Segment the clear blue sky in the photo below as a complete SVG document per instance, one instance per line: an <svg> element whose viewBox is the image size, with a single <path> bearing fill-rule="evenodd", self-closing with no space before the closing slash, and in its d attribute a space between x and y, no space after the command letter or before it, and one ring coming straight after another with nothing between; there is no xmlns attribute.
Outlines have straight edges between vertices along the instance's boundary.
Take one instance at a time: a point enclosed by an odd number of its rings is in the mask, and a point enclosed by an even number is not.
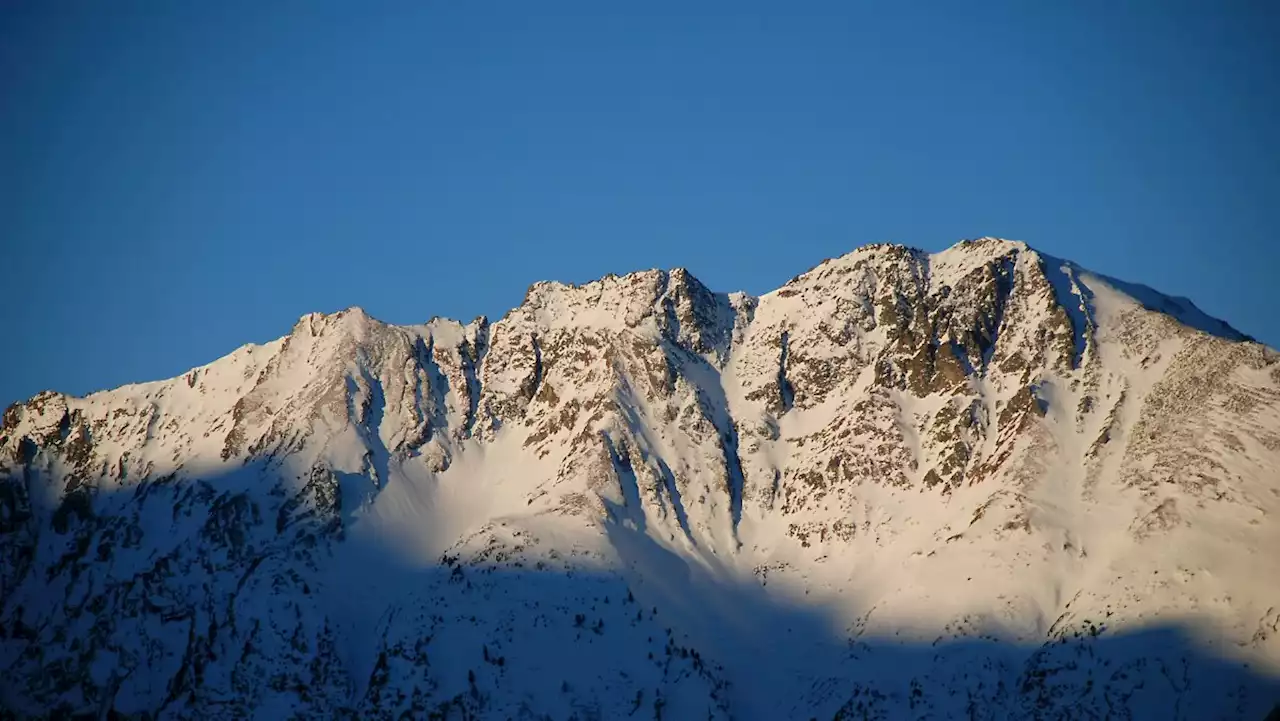
<svg viewBox="0 0 1280 721"><path fill-rule="evenodd" d="M938 250L962 237L1014 237L1097 270L1183 296L1272 345L1280 345L1277 229L1280 211L1280 14L1268 2L870 3L249 2L113 2L10 2L0 8L0 254L3 282L0 404L49 387L74 393L178 374L248 343L278 338L304 313L360 305L379 318L398 323L506 312L536 279L582 282L612 272L685 265L716 290L768 291L819 260L883 239Z"/></svg>

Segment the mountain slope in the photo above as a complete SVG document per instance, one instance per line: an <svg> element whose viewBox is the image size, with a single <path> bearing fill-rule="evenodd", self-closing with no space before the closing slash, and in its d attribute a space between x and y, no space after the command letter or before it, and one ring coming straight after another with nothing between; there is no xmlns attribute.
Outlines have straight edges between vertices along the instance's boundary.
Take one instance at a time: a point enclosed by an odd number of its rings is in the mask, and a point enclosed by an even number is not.
<svg viewBox="0 0 1280 721"><path fill-rule="evenodd" d="M504 319L391 327L357 310L303 317L284 339L242 349L182 377L74 398L47 392L6 411L0 436L0 689L10 709L214 718L338 715L509 718L1004 718L1009 717L1260 718L1280 697L1280 433L1280 356L1180 300L1092 273L1016 242L980 238L936 254L879 244L825 262L764 297L712 293L685 270L642 272L577 286L539 282Z"/></svg>

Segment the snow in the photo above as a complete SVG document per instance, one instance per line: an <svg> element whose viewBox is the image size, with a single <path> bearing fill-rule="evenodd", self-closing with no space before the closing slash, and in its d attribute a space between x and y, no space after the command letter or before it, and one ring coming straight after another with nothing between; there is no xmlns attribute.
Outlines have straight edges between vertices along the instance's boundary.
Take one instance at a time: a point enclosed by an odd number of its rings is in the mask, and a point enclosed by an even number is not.
<svg viewBox="0 0 1280 721"><path fill-rule="evenodd" d="M900 246L872 245L824 263L763 297L711 294L687 270L649 271L582 284L538 283L503 320L388 326L359 309L303 316L285 338L232 353L180 377L74 398L54 395L22 405L0 440L0 517L7 534L0 588L6 630L21 620L36 635L0 634L3 693L22 708L161 710L160 716L251 717L455 713L492 717L826 718L837 714L990 718L1104 714L1118 702L1136 718L1260 718L1280 696L1280 561L1268 550L1280 547L1280 358L1183 301L1099 275L1015 241L981 238L932 255ZM921 364L921 347L967 355L959 383ZM25 437L40 447L29 463L17 460Z"/></svg>

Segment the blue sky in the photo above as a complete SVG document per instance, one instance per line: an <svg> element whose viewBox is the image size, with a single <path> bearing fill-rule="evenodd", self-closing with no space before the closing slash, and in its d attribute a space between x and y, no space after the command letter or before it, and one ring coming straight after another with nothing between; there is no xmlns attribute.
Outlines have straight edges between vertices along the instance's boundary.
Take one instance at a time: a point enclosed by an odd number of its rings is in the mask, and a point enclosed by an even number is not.
<svg viewBox="0 0 1280 721"><path fill-rule="evenodd" d="M1008 236L1106 273L1183 296L1273 346L1280 345L1275 230L1280 219L1280 51L1278 6L1263 2L1002 3L710 3L218 2L123 0L110 3L6 3L0 11L0 245L7 347L0 357L0 404L49 388L75 393L178 374L248 343L278 338L304 313L358 305L392 323L504 314L536 279L574 281L652 267L687 267L715 289L765 292L822 259L884 239L936 250L965 237Z"/></svg>

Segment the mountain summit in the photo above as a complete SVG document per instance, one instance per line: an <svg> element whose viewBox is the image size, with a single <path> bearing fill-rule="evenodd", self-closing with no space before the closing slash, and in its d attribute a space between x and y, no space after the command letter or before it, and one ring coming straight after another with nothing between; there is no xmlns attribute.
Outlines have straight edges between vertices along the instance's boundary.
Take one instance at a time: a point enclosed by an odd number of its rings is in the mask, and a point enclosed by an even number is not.
<svg viewBox="0 0 1280 721"><path fill-rule="evenodd" d="M122 718L972 718L1262 718L1280 696L1280 356L1182 300L1106 277L1014 242L983 237L934 254L896 245L872 245L823 263L764 296L714 293L684 269L611 276L580 286L538 282L503 319L390 326L357 309L304 316L283 339L242 348L179 377L74 398L48 391L4 411L0 439L0 703L20 718L60 712Z"/></svg>

